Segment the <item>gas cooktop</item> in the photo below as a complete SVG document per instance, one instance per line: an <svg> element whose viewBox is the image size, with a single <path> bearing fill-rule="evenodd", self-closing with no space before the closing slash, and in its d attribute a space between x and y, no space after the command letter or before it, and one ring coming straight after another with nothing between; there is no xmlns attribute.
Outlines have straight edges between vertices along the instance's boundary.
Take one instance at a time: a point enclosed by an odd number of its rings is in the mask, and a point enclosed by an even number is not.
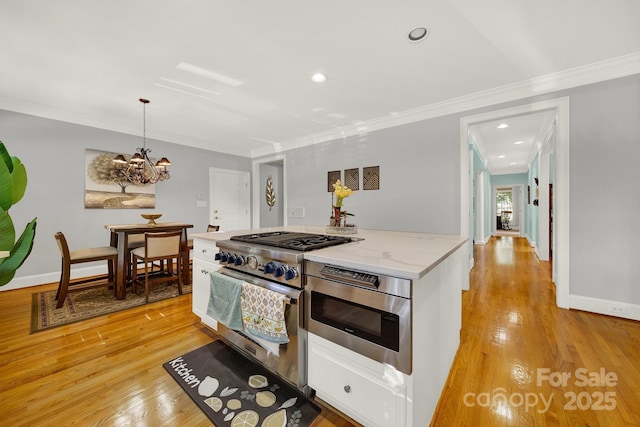
<svg viewBox="0 0 640 427"><path fill-rule="evenodd" d="M229 239L232 240L261 245L299 251L308 251L351 242L353 240L348 237L295 232L294 232L278 231L234 236Z"/></svg>

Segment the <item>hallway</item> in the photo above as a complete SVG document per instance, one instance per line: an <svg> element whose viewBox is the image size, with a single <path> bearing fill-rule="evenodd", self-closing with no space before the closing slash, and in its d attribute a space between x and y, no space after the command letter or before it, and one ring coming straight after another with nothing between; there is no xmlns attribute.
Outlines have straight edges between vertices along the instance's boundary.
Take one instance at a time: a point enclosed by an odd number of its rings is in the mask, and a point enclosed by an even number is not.
<svg viewBox="0 0 640 427"><path fill-rule="evenodd" d="M432 424L437 426L640 426L640 408L637 404L640 391L640 326L638 322L579 311L558 309L555 304L554 286L550 279L549 263L539 261L524 238L499 236L491 238L487 245L474 245L475 265L471 272L470 290L463 293L463 315L460 347Z"/></svg>

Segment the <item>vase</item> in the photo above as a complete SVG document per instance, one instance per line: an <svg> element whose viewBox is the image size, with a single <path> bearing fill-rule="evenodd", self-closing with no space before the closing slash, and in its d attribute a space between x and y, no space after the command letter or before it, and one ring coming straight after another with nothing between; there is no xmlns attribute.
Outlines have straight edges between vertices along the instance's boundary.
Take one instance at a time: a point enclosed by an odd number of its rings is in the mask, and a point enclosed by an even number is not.
<svg viewBox="0 0 640 427"><path fill-rule="evenodd" d="M335 206L333 207L334 213L334 218L336 228L341 226L341 217L342 219L341 212L341 207Z"/></svg>

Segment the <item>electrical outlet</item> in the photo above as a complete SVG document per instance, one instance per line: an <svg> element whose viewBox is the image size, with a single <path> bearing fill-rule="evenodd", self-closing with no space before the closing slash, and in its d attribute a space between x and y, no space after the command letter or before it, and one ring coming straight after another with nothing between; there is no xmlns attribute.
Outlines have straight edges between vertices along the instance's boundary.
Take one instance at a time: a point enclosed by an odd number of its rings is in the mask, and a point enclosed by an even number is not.
<svg viewBox="0 0 640 427"><path fill-rule="evenodd" d="M288 208L289 214L288 216L292 218L304 218L305 214L304 208L302 207L298 208Z"/></svg>
<svg viewBox="0 0 640 427"><path fill-rule="evenodd" d="M611 306L611 310L613 313L620 314L626 314L627 311L625 307L621 306L617 306L613 305L615 306Z"/></svg>

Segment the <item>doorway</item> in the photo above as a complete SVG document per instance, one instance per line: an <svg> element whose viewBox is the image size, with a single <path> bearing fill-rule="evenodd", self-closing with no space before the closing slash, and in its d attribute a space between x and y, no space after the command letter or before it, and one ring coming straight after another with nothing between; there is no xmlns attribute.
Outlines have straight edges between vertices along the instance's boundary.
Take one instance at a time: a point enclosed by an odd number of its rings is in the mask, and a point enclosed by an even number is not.
<svg viewBox="0 0 640 427"><path fill-rule="evenodd" d="M461 118L460 123L460 147L461 159L460 168L461 174L460 209L460 233L469 236L469 224L473 224L474 218L470 217L472 212L469 208L471 180L469 166L469 147L470 141L469 126L483 122L535 112L548 111L553 111L556 117L555 138L553 173L554 178L553 195L553 240L549 243L553 251L554 259L552 266L552 279L556 287L556 304L562 308L569 308L569 277L570 273L569 234L569 156L570 152L569 139L569 97L564 97L480 114ZM547 231L549 217L545 215L539 215L539 221L545 221L546 226L541 228ZM549 234L544 233L545 241ZM544 182L545 187L545 193L548 182ZM473 266L473 258L469 264ZM545 167L551 166L544 162ZM546 155L540 158L545 159Z"/></svg>
<svg viewBox="0 0 640 427"><path fill-rule="evenodd" d="M258 160L254 160L252 164L252 201L253 207L252 212L253 228L287 226L286 167L286 158L283 154ZM270 187L270 202L267 204L267 188Z"/></svg>
<svg viewBox="0 0 640 427"><path fill-rule="evenodd" d="M245 230L251 228L250 205L249 172L214 168L210 168L209 184L210 192L210 202L209 224L219 226L221 231Z"/></svg>

